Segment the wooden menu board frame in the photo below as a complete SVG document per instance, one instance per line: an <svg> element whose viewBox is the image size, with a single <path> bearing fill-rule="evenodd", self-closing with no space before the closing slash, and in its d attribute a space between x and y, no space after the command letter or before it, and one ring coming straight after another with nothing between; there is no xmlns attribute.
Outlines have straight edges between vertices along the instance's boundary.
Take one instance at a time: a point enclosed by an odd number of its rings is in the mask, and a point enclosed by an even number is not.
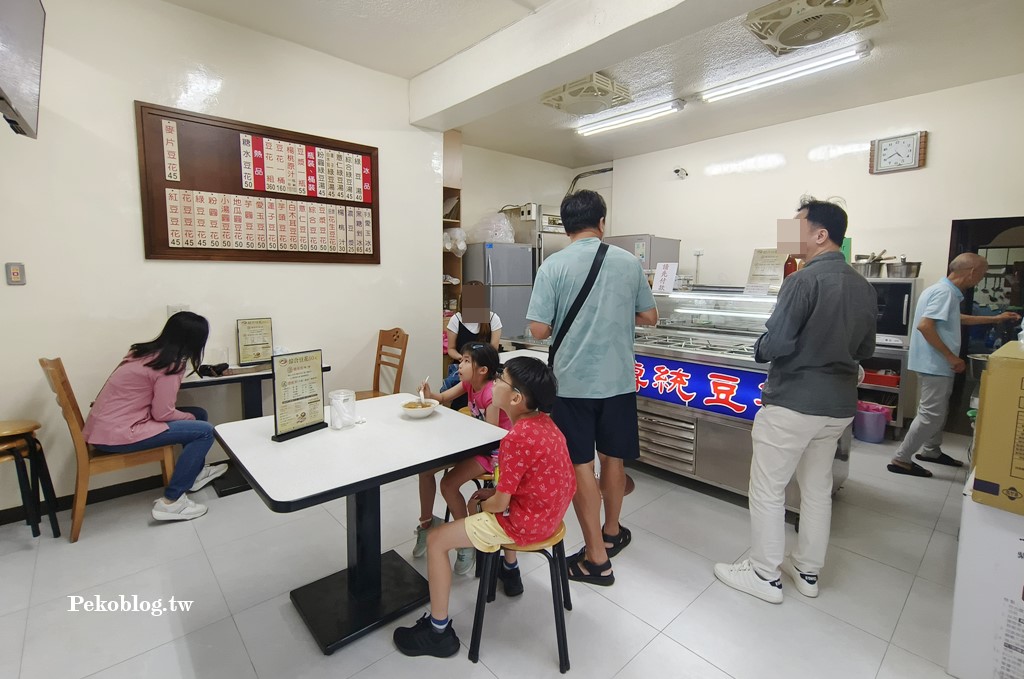
<svg viewBox="0 0 1024 679"><path fill-rule="evenodd" d="M367 264L380 264L378 153L377 148L222 118L136 101L135 106L146 259L183 260L309 262ZM348 209L348 219L353 219L352 214L368 216L370 222L358 249L347 240L335 245L340 236L336 233L328 251L293 249L270 249L276 239L266 239L260 243L235 239L229 247L172 246L168 222L169 206L168 195L192 193L208 196L216 194L223 200L239 198L267 203L267 199L305 211L323 207L341 216ZM243 188L243 146L247 134L250 139L273 140L335 155L368 159L369 201L349 200L297 193ZM165 121L174 122L173 145L164 138ZM164 145L173 147L170 162ZM183 244L207 242L187 239Z"/></svg>

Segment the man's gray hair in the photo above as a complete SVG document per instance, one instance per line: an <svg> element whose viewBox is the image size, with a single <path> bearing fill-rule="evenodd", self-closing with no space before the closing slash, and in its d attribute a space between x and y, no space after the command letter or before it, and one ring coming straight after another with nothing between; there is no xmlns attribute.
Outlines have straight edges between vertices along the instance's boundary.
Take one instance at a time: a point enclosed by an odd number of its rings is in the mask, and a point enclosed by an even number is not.
<svg viewBox="0 0 1024 679"><path fill-rule="evenodd" d="M967 252L959 255L950 262L948 269L948 273L972 270L979 267L987 267L987 260L983 257L975 253Z"/></svg>

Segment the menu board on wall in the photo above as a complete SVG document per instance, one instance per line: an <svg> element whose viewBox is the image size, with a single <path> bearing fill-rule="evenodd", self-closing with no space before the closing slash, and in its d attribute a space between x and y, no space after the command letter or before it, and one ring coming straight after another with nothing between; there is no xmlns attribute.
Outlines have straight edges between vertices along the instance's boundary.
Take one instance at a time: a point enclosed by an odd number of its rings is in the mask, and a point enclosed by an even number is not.
<svg viewBox="0 0 1024 679"><path fill-rule="evenodd" d="M376 148L158 106L135 101L146 257L152 259L330 262L379 264L379 231L378 152Z"/></svg>
<svg viewBox="0 0 1024 679"><path fill-rule="evenodd" d="M324 404L321 349L274 356L272 362L275 430L274 441L283 441L324 428L328 425L324 420Z"/></svg>

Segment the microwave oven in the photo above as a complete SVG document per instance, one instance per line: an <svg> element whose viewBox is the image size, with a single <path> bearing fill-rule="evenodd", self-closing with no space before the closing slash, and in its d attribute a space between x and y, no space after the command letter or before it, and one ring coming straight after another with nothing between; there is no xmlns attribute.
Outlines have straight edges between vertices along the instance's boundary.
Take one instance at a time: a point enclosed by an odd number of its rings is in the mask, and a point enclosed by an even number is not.
<svg viewBox="0 0 1024 679"><path fill-rule="evenodd" d="M910 339L913 329L913 322L918 294L919 279L869 278L868 281L875 290L877 301L876 332L876 344L881 347L888 347L909 349Z"/></svg>

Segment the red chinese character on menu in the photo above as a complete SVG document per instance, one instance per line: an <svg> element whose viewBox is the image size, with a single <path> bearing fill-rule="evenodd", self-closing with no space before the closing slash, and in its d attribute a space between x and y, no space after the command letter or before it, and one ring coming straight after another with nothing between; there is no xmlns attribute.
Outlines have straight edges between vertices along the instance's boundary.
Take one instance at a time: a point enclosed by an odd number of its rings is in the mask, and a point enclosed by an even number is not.
<svg viewBox="0 0 1024 679"><path fill-rule="evenodd" d="M753 400L754 405L758 407L762 407L762 401L760 397ZM758 385L759 394L763 390L765 383L763 382Z"/></svg>
<svg viewBox="0 0 1024 679"><path fill-rule="evenodd" d="M736 394L740 380L737 376L715 373L709 373L710 387L713 395L703 399L704 405L720 405L738 414L745 412L748 406L732 401Z"/></svg>
<svg viewBox="0 0 1024 679"><path fill-rule="evenodd" d="M636 391L649 386L649 380L642 379L645 373L645 367L639 362L634 362L634 368L636 384Z"/></svg>
<svg viewBox="0 0 1024 679"><path fill-rule="evenodd" d="M675 370L670 370L665 366L659 365L655 367L655 375L653 379L653 386L662 394L673 391L677 394L681 401L688 404L697 394L685 391L685 387L688 386L691 375L680 368Z"/></svg>

